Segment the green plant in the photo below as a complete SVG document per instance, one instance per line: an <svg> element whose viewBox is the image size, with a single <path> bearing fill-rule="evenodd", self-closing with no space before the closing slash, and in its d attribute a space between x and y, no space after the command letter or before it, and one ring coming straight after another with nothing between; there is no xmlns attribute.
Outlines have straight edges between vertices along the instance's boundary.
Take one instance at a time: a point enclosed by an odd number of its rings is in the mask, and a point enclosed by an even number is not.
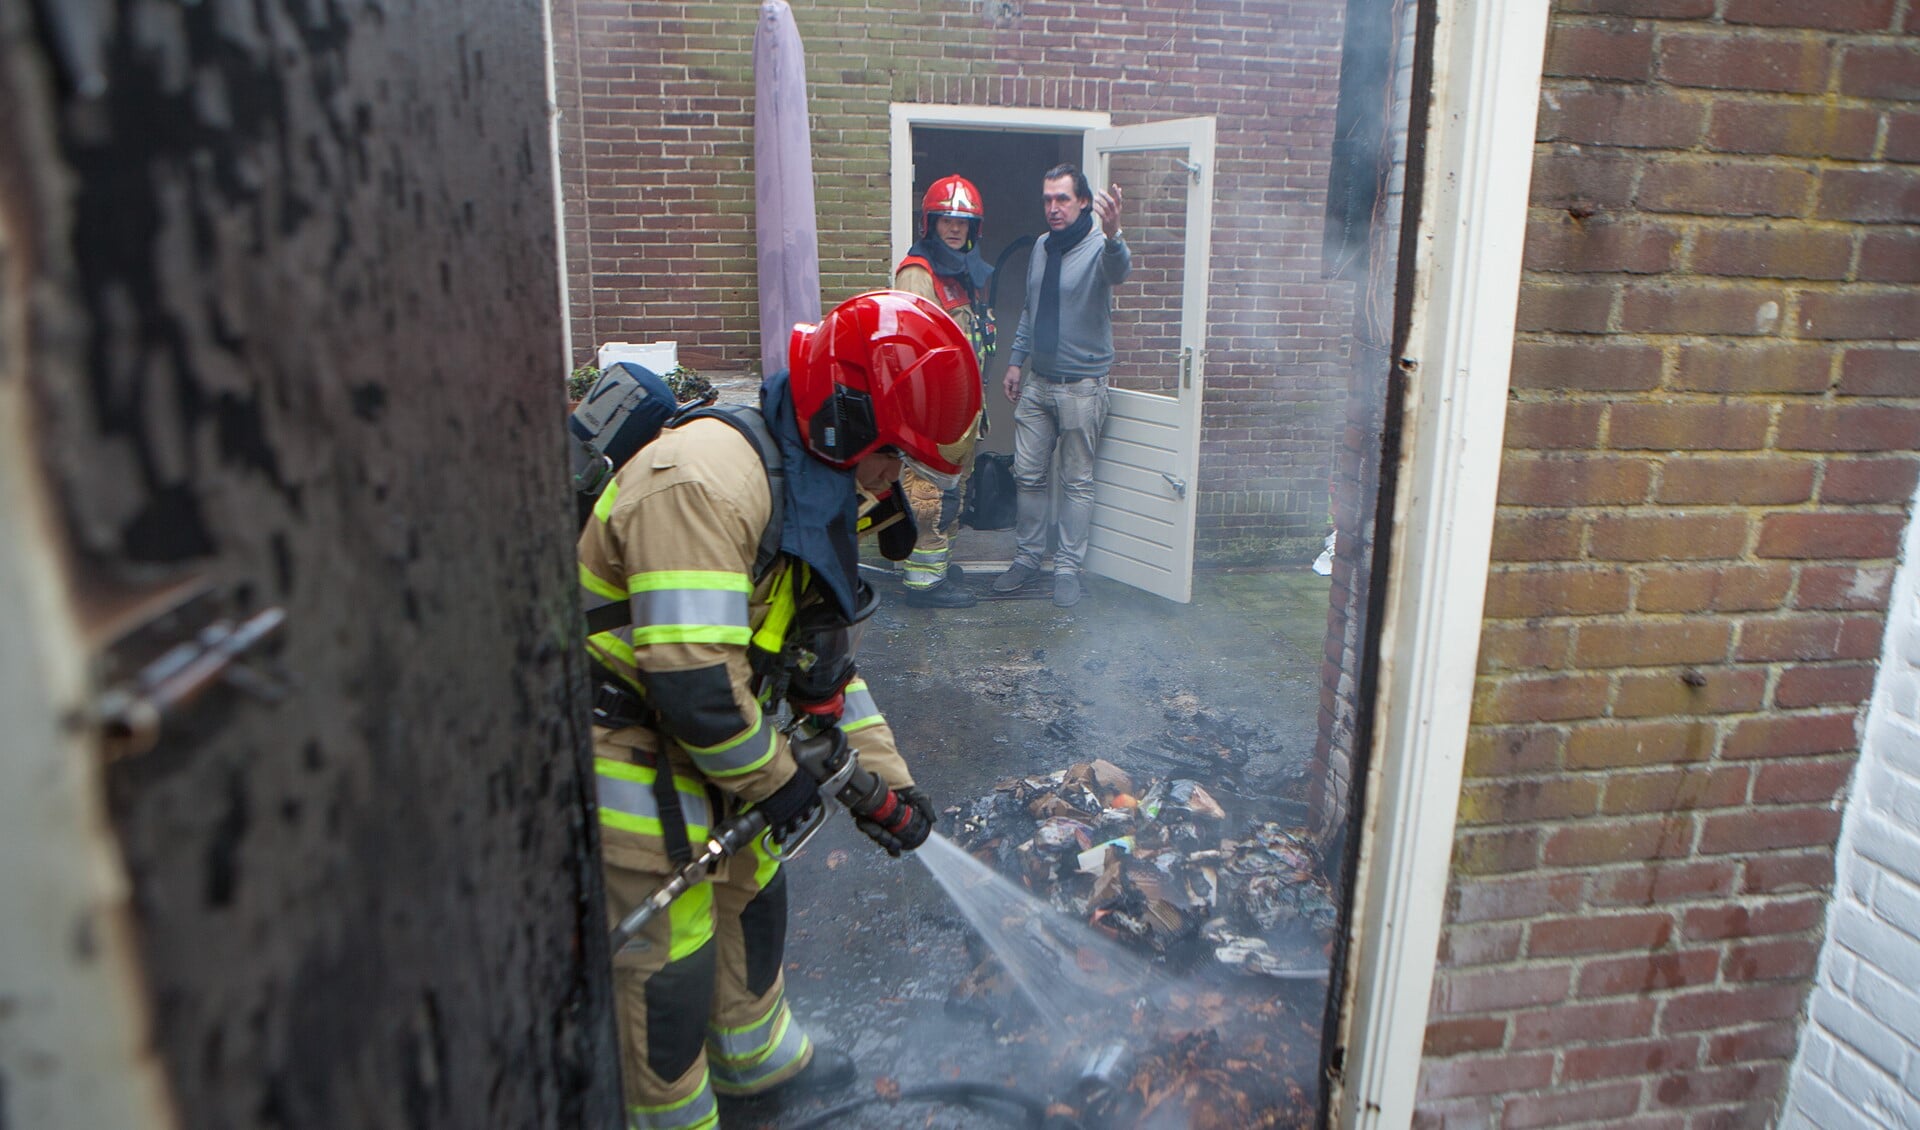
<svg viewBox="0 0 1920 1130"><path fill-rule="evenodd" d="M597 381L600 371L598 367L593 365L583 365L574 369L567 378L567 393L570 400L582 400Z"/></svg>
<svg viewBox="0 0 1920 1130"><path fill-rule="evenodd" d="M677 400L683 403L696 400L714 391L713 385L696 371L684 365L678 365L663 378L675 394Z"/></svg>

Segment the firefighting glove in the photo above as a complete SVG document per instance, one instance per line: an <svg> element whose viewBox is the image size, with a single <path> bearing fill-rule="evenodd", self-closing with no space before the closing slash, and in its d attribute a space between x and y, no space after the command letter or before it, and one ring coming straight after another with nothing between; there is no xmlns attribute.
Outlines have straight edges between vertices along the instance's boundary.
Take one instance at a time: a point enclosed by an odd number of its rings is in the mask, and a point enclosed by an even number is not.
<svg viewBox="0 0 1920 1130"><path fill-rule="evenodd" d="M898 803L895 814L886 823L864 818L856 819L856 827L896 859L905 851L913 851L924 843L932 831L936 815L931 800L915 786L893 791Z"/></svg>
<svg viewBox="0 0 1920 1130"><path fill-rule="evenodd" d="M792 776L771 795L754 806L765 818L775 840L784 843L801 830L822 805L817 782L805 771L796 767Z"/></svg>

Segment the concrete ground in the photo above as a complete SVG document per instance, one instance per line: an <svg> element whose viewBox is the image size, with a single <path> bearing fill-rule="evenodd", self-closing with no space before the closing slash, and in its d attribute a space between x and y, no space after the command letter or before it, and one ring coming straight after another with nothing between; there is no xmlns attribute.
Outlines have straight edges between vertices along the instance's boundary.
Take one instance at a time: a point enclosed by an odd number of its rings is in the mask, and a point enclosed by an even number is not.
<svg viewBox="0 0 1920 1130"><path fill-rule="evenodd" d="M1208 573L1196 578L1194 602L1182 606L1094 577L1085 600L1067 611L1044 599L985 600L971 609L931 611L907 607L893 581L879 581L887 598L862 644L861 665L920 782L941 809L970 802L1007 776L1050 771L1099 756L1139 775L1168 776L1171 769L1125 748L1163 733L1168 708L1194 707L1264 725L1280 736L1280 750L1246 777L1280 779L1312 754L1328 581L1301 567L1286 571ZM795 1009L818 1041L853 1052L863 1073L854 1095L956 1078L1012 1083L1034 1094L1058 1093L1073 1063L1024 1017L996 1018L951 1010L947 1002L954 985L974 967L967 928L921 864L886 858L841 813L790 867L793 901L787 973ZM994 1124L978 1112L915 1106L871 1109L836 1126L977 1126ZM1309 981L1288 1001L1287 1027L1304 1046L1316 1043L1323 986ZM774 1119L734 1110L727 1126L794 1125L797 1114ZM983 593L993 573L977 570L967 583ZM1310 1073L1311 1045L1292 1057ZM1277 803L1271 819L1300 823Z"/></svg>

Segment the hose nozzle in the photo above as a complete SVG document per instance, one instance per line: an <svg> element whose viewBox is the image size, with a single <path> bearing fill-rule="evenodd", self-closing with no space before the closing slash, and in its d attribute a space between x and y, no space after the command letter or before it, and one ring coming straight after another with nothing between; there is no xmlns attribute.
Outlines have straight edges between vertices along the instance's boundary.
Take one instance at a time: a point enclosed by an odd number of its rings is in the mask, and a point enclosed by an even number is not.
<svg viewBox="0 0 1920 1130"><path fill-rule="evenodd" d="M1076 1084L1076 1090L1084 1098L1093 1097L1103 1093L1112 1093L1124 1089L1129 1081L1131 1058L1126 1045L1117 1040L1094 1048L1083 1063Z"/></svg>

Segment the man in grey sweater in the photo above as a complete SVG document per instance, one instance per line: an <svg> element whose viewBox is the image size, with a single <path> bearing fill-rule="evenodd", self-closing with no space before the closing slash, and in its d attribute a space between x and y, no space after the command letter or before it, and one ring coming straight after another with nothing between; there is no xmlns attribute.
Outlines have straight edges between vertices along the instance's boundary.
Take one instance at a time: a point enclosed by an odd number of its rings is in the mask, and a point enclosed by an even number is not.
<svg viewBox="0 0 1920 1130"><path fill-rule="evenodd" d="M1058 542L1054 560L1054 604L1071 608L1081 597L1079 573L1087 548L1092 513L1094 456L1108 411L1108 375L1114 355L1111 321L1112 288L1126 279L1132 263L1120 227L1122 190L1116 185L1094 197L1085 174L1069 163L1052 168L1043 176L1043 203L1049 230L1036 244L1030 258L1025 302L1003 381L1004 392L1015 405L1014 477L1018 488L1015 559L1010 569L993 582L995 591L1013 592L1036 578L1046 545L1049 471L1057 453L1062 495Z"/></svg>

